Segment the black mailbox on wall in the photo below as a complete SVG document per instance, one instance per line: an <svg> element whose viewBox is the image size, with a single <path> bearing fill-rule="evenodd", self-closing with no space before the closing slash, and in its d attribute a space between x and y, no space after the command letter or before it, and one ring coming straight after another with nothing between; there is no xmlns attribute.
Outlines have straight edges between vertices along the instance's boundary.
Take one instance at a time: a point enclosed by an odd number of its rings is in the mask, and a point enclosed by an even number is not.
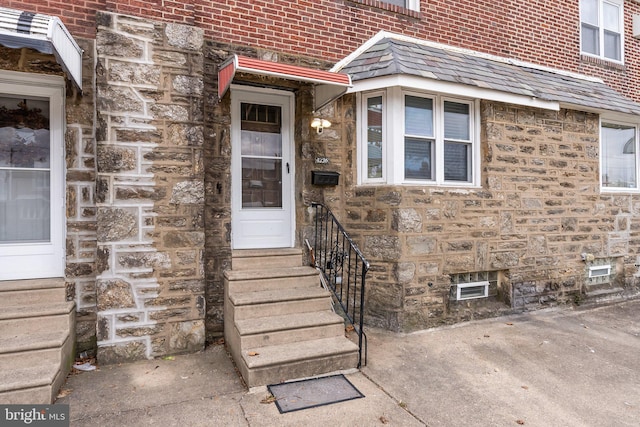
<svg viewBox="0 0 640 427"><path fill-rule="evenodd" d="M324 171L312 171L312 185L318 185L333 186L338 185L339 178L340 174L338 172Z"/></svg>

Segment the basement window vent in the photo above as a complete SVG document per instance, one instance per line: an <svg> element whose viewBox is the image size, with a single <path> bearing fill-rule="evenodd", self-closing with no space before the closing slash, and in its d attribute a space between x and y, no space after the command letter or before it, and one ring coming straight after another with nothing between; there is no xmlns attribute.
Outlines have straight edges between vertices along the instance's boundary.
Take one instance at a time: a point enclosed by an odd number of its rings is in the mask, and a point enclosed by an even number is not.
<svg viewBox="0 0 640 427"><path fill-rule="evenodd" d="M610 276L611 272L611 265L598 265L594 266L590 266L588 271L589 277L589 278L593 278L606 276Z"/></svg>
<svg viewBox="0 0 640 427"><path fill-rule="evenodd" d="M474 282L462 284L458 284L456 292L456 300L464 300L480 298L484 298L488 297L489 283L487 280L482 282Z"/></svg>
<svg viewBox="0 0 640 427"><path fill-rule="evenodd" d="M498 271L486 271L482 272L460 273L451 275L450 300L454 300L458 301L474 299L486 298L497 295Z"/></svg>

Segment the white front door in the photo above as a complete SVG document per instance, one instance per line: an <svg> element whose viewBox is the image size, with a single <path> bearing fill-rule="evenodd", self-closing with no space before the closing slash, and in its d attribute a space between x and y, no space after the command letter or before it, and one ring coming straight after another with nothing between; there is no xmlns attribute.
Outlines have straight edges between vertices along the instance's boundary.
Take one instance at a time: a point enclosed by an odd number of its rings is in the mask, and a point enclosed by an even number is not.
<svg viewBox="0 0 640 427"><path fill-rule="evenodd" d="M293 94L270 90L251 90L234 88L231 93L232 108L232 248L238 249L293 247L294 223L293 200L293 134L292 130Z"/></svg>
<svg viewBox="0 0 640 427"><path fill-rule="evenodd" d="M60 277L64 276L64 188L63 139L64 82L61 78L21 73L1 72L0 77L0 280Z"/></svg>

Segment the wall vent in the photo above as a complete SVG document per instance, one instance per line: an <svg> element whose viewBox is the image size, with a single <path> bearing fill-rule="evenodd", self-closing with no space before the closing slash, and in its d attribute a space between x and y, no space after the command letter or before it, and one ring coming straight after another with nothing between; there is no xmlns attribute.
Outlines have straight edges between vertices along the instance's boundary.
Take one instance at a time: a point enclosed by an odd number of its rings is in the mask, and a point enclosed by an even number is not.
<svg viewBox="0 0 640 427"><path fill-rule="evenodd" d="M588 274L589 274L588 278L594 278L598 277L609 276L611 273L611 265L606 264L608 265L601 265L589 266Z"/></svg>
<svg viewBox="0 0 640 427"><path fill-rule="evenodd" d="M489 287L489 281L483 281L481 282L475 282L458 284L456 288L456 300L464 300L480 298L484 298L488 297Z"/></svg>

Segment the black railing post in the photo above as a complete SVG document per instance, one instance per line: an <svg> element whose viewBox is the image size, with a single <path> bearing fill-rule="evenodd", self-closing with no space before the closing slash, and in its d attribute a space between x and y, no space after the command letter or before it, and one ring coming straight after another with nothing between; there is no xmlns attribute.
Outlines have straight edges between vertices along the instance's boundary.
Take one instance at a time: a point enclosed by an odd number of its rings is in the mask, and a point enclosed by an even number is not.
<svg viewBox="0 0 640 427"><path fill-rule="evenodd" d="M366 275L369 268L369 263L330 210L321 203L311 203L315 210L315 238L314 247L315 267L319 269L324 279L347 319L351 324L358 335L359 356L358 361L358 369L362 365L364 347L364 362L366 366L367 340L364 330L364 314ZM361 295L358 300L358 291ZM361 263L360 273L358 267Z"/></svg>

